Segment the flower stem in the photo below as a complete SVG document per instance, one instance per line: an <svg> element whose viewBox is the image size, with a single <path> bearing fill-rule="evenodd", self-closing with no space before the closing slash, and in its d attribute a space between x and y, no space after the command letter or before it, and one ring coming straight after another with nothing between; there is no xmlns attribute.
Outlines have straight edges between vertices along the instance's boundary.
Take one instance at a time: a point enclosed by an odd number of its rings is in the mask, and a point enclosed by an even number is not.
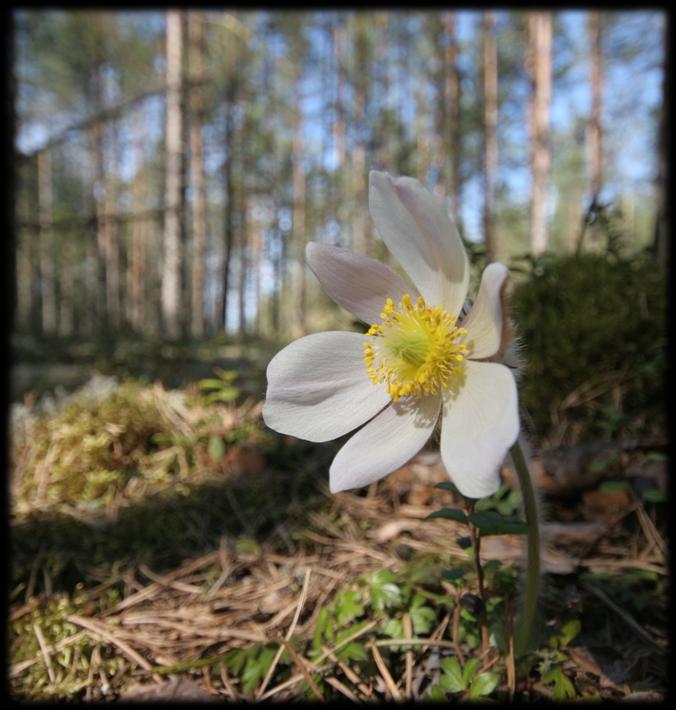
<svg viewBox="0 0 676 710"><path fill-rule="evenodd" d="M540 533L535 492L524 454L518 439L510 451L521 489L527 526L528 526L526 581L526 588L522 613L517 623L517 633L515 643L515 652L517 656L524 655L533 639L533 629L537 607L540 581Z"/></svg>
<svg viewBox="0 0 676 710"><path fill-rule="evenodd" d="M480 530L470 523L469 528L474 554L474 559L479 596L481 603L481 609L479 614L481 631L482 647L482 652L487 651L489 640L489 635L487 619L487 601L484 583L484 576L480 556L481 534ZM474 500L466 500L466 506L467 512L471 514L474 508Z"/></svg>

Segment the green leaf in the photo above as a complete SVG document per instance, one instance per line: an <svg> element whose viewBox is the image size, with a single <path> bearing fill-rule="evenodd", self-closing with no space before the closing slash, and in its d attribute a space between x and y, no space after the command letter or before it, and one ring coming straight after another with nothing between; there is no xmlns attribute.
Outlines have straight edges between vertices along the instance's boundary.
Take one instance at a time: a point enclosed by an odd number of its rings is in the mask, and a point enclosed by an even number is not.
<svg viewBox="0 0 676 710"><path fill-rule="evenodd" d="M463 577L465 573L463 568L458 567L451 570L447 570L442 572L442 577L449 581L455 581Z"/></svg>
<svg viewBox="0 0 676 710"><path fill-rule="evenodd" d="M600 484L599 490L605 493L615 493L626 490L630 488L628 481L607 481Z"/></svg>
<svg viewBox="0 0 676 710"><path fill-rule="evenodd" d="M215 389L219 389L223 387L224 383L222 380L216 379L204 379L199 381L199 387L204 390Z"/></svg>
<svg viewBox="0 0 676 710"><path fill-rule="evenodd" d="M334 638L332 619L328 607L322 607L317 617L313 638L313 648L318 650L322 644L323 637L330 641Z"/></svg>
<svg viewBox="0 0 676 710"><path fill-rule="evenodd" d="M343 662L354 661L362 661L367 659L368 655L362 643L354 641L348 644L336 652L336 656Z"/></svg>
<svg viewBox="0 0 676 710"><path fill-rule="evenodd" d="M473 680L469 690L469 698L477 698L489 695L493 692L499 683L500 677L497 673L489 671L482 673Z"/></svg>
<svg viewBox="0 0 676 710"><path fill-rule="evenodd" d="M401 621L397 619L390 619L385 626L383 630L384 633L391 638L396 639L402 639L404 635L403 629L403 625Z"/></svg>
<svg viewBox="0 0 676 710"><path fill-rule="evenodd" d="M258 657L250 658L248 660L242 676L242 686L245 693L250 693L264 678L271 664L276 651L274 648L264 648Z"/></svg>
<svg viewBox="0 0 676 710"><path fill-rule="evenodd" d="M457 656L451 656L442 659L440 665L445 674L440 677L440 686L450 692L462 692L466 690L466 686Z"/></svg>
<svg viewBox="0 0 676 710"><path fill-rule="evenodd" d="M479 528L483 536L503 534L526 534L528 531L528 526L526 522L514 518L501 515L495 511L482 511L484 512L474 513L469 516L469 521Z"/></svg>
<svg viewBox="0 0 676 710"><path fill-rule="evenodd" d="M547 685L554 684L553 692L554 700L559 701L574 698L576 697L576 692L572 683L558 666L547 671L542 677L542 682Z"/></svg>
<svg viewBox="0 0 676 710"><path fill-rule="evenodd" d="M447 508L443 508L428 515L425 519L430 520L428 519L440 518L453 520L467 525L468 519L464 512L458 509Z"/></svg>
<svg viewBox="0 0 676 710"><path fill-rule="evenodd" d="M667 496L663 492L658 489L649 489L642 492L642 499L647 502L661 503L667 501Z"/></svg>
<svg viewBox="0 0 676 710"><path fill-rule="evenodd" d="M382 611L387 608L399 606L402 602L402 592L398 585L394 583L396 576L388 570L381 570L373 576L370 591L371 602L375 610Z"/></svg>
<svg viewBox="0 0 676 710"><path fill-rule="evenodd" d="M425 693L424 698L427 701L447 701L446 694L445 694L442 689L438 684L433 686L429 687Z"/></svg>
<svg viewBox="0 0 676 710"><path fill-rule="evenodd" d="M225 453L225 445L221 436L213 435L209 438L207 450L209 455L213 460L218 461L223 460Z"/></svg>
<svg viewBox="0 0 676 710"><path fill-rule="evenodd" d="M466 687L475 675L476 671L480 665L480 659L476 658L471 658L473 659L468 660L462 673L463 681Z"/></svg>
<svg viewBox="0 0 676 710"><path fill-rule="evenodd" d="M425 606L421 606L411 609L411 619L414 633L417 635L426 634L430 631L436 619L436 613L432 608Z"/></svg>
<svg viewBox="0 0 676 710"><path fill-rule="evenodd" d="M361 596L359 591L353 590L342 592L337 595L335 604L337 609L337 618L338 624L342 626L361 615L364 611L364 607L361 603Z"/></svg>
<svg viewBox="0 0 676 710"><path fill-rule="evenodd" d="M561 643L564 646L568 645L580 632L581 628L581 623L579 619L573 619L565 624L562 628L560 633Z"/></svg>

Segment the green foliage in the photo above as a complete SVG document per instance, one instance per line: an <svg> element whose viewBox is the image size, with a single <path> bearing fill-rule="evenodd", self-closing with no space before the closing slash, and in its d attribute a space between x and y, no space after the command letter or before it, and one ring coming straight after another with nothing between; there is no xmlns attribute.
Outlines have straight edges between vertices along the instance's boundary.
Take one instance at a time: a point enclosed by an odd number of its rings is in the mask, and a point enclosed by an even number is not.
<svg viewBox="0 0 676 710"><path fill-rule="evenodd" d="M520 387L520 397L537 438L550 435L555 424L564 417L588 437L608 438L626 432L637 417L637 426L664 427L664 412L659 403L664 401L666 287L663 271L647 252L625 255L612 253L559 257L547 256L527 259L527 277L514 288L512 304L519 335L524 347L525 365Z"/></svg>
<svg viewBox="0 0 676 710"><path fill-rule="evenodd" d="M41 633L47 646L56 644L75 635L80 629L66 618L72 614L82 614L87 601L80 591L72 595L56 594L43 601L32 600L30 611L11 623L8 633L12 663L19 663L38 658L26 672L13 678L11 682L12 696L23 701L50 700L72 700L78 697L87 686L98 681L88 677L91 656L99 639L93 640L87 634L50 653L50 661L55 682L51 683L36 633ZM99 663L100 670L111 677L124 666L124 659L103 648ZM106 607L112 607L120 601L119 593L112 591L98 602L101 612Z"/></svg>
<svg viewBox="0 0 676 710"><path fill-rule="evenodd" d="M484 672L477 675L481 661L477 658L470 658L462 669L456 656L451 656L441 660L441 668L443 672L440 678L438 687L444 691L454 694L462 693L464 697L474 700L484 698L492 693L499 684L500 676L494 672ZM441 699L435 689L428 690L430 699Z"/></svg>
<svg viewBox="0 0 676 710"><path fill-rule="evenodd" d="M228 403L234 401L240 395L240 390L232 384L238 373L232 370L227 371L220 368L215 368L214 372L216 376L215 378L200 380L198 384L203 396L204 404L210 404L216 402L221 402Z"/></svg>

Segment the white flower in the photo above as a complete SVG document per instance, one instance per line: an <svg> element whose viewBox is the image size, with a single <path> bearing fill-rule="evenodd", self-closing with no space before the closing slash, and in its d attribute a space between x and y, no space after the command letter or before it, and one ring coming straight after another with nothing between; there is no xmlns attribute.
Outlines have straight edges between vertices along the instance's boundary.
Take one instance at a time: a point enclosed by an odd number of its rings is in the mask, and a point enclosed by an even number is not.
<svg viewBox="0 0 676 710"><path fill-rule="evenodd" d="M465 318L458 322L467 294L470 267L462 242L443 205L415 179L370 172L369 209L381 238L412 280L414 288L384 264L337 247L311 243L307 245L306 260L328 295L358 318L372 325L368 333L322 332L303 337L289 344L272 359L267 369L268 388L263 414L266 425L279 432L316 442L332 440L364 424L340 449L330 467L330 491L335 492L368 485L403 465L425 445L441 416L440 446L443 463L459 490L467 497L478 498L493 494L500 487L499 468L519 432L517 389L512 371L498 361L504 355L502 287L509 271L502 263L492 263L484 270L477 298Z"/></svg>

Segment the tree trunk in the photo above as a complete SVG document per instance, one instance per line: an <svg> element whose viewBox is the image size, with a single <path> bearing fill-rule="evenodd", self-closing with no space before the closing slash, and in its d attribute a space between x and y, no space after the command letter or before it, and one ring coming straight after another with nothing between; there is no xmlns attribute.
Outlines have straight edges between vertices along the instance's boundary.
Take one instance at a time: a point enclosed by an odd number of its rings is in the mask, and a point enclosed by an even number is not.
<svg viewBox="0 0 676 710"><path fill-rule="evenodd" d="M192 316L191 327L192 335L198 338L204 336L204 275L207 232L206 209L206 191L204 165L203 136L203 127L205 118L203 88L193 86L191 96L190 152L191 181L193 190L192 234L193 244L191 286L191 308ZM205 17L203 12L193 12L190 23L190 69L194 79L204 74L204 27Z"/></svg>
<svg viewBox="0 0 676 710"><path fill-rule="evenodd" d="M108 314L106 306L106 257L108 237L108 223L106 217L106 206L105 202L106 186L106 176L104 146L104 125L98 121L93 127L94 156L95 166L95 179L93 190L96 219L96 279L94 284L95 296L94 300L96 317L95 321L97 330L105 330L108 324ZM101 100L97 90L97 105Z"/></svg>
<svg viewBox="0 0 676 710"><path fill-rule="evenodd" d="M148 229L148 222L144 219L138 218L131 223L131 246L128 268L128 284L127 317L134 331L138 333L143 333L146 325L145 320L150 314L146 306L146 294L145 289L147 281L146 272ZM134 139L137 168L132 187L132 200L134 213L140 213L145 209L146 205L145 169L144 164L145 118L142 111L138 110L135 116L134 129L135 134Z"/></svg>
<svg viewBox="0 0 676 710"><path fill-rule="evenodd" d="M446 99L448 123L445 133L448 145L447 156L447 172L448 178L447 189L452 198L452 214L458 230L462 233L462 222L460 212L460 207L462 196L462 178L461 171L462 149L461 104L462 95L458 59L458 47L456 31L456 19L453 13L447 12L445 16L445 25L448 38L448 63L447 72Z"/></svg>
<svg viewBox="0 0 676 710"><path fill-rule="evenodd" d="M248 278L249 269L248 246L248 202L245 188L239 191L239 232L240 240L239 250L240 256L238 290L238 332L241 338L246 335L246 289ZM242 165L242 169L244 172L244 166Z"/></svg>
<svg viewBox="0 0 676 710"><path fill-rule="evenodd" d="M293 235L292 242L295 248L295 266L297 270L294 280L295 294L292 317L294 321L294 335L303 335L306 330L306 271L304 253L306 241L306 178L302 163L304 153L303 136L303 126L301 122L300 99L300 90L299 86L301 78L300 73L296 78L297 92L292 113L292 129L293 133L292 152L293 226Z"/></svg>
<svg viewBox="0 0 676 710"><path fill-rule="evenodd" d="M33 331L35 305L34 288L38 280L35 268L37 264L35 259L34 232L33 227L29 225L20 226L29 221L28 191L24 180L20 180L18 186L19 197L15 217L15 227L17 236L16 285L16 315L15 326L19 331L28 332ZM17 168L17 175L24 176L25 168L20 174Z"/></svg>
<svg viewBox="0 0 676 710"><path fill-rule="evenodd" d="M255 320L254 333L257 337L261 335L261 316L262 300L261 295L262 291L261 286L261 272L263 253L263 231L262 226L258 220L252 219L251 229L252 239L253 263L254 290L255 296ZM255 216L255 210L251 213Z"/></svg>
<svg viewBox="0 0 676 710"><path fill-rule="evenodd" d="M590 120L588 128L588 141L590 176L592 202L596 202L602 186L603 150L603 132L601 119L602 107L602 84L603 80L602 67L602 30L600 13L597 11L588 13L588 28L590 48L590 78L592 98L592 107Z"/></svg>
<svg viewBox="0 0 676 710"><path fill-rule="evenodd" d="M353 79L353 84L355 93L353 121L358 131L358 135L353 150L351 170L352 178L351 192L353 209L353 248L358 253L367 256L371 256L371 243L369 225L367 218L368 192L366 156L366 147L364 137L366 127L367 85L370 75L370 66L358 66ZM359 14L355 18L355 37L353 41L354 46L360 39L358 34L362 34L361 42L367 42L367 35L369 31L368 16Z"/></svg>
<svg viewBox="0 0 676 710"><path fill-rule="evenodd" d="M182 252L181 246L181 197L182 149L181 81L182 77L182 19L180 11L172 10L167 13L166 27L166 65L167 79L165 151L166 155L165 172L165 211L163 245L164 249L163 258L161 293L163 323L167 335L171 338L177 338L180 333L180 307Z"/></svg>
<svg viewBox="0 0 676 710"><path fill-rule="evenodd" d="M485 11L482 26L483 74L483 92L484 104L483 108L484 122L483 169L484 188L483 224L487 263L498 258L498 243L494 225L495 195L495 189L498 161L497 127L498 123L498 79L497 52L495 34L495 15Z"/></svg>
<svg viewBox="0 0 676 710"><path fill-rule="evenodd" d="M55 269L55 254L54 235L51 224L53 216L53 184L52 157L50 151L44 151L38 154L37 166L38 172L38 196L40 231L40 271L41 293L41 321L43 334L51 335L56 334L57 326L57 307Z"/></svg>
<svg viewBox="0 0 676 710"><path fill-rule="evenodd" d="M652 252L662 268L667 268L669 257L669 202L666 190L668 175L667 156L669 155L670 139L667 128L670 124L670 97L671 87L670 83L671 73L670 68L669 24L672 18L666 13L663 17L663 29L662 102L659 120L657 143L658 147L657 166L657 172L654 183L656 208L653 244Z"/></svg>
<svg viewBox="0 0 676 710"><path fill-rule="evenodd" d="M529 12L527 19L528 38L527 42L526 67L532 86L530 100L529 115L531 181L531 199L530 238L531 250L534 255L542 254L547 248L548 239L547 216L546 212L550 162L549 133L549 118L552 76L551 61L552 31L552 13L548 11Z"/></svg>
<svg viewBox="0 0 676 710"><path fill-rule="evenodd" d="M75 290L74 267L76 262L75 253L75 246L72 235L67 235L60 250L61 254L59 273L59 335L66 337L72 336L74 332L75 318Z"/></svg>
<svg viewBox="0 0 676 710"><path fill-rule="evenodd" d="M428 108L426 98L422 89L419 89L416 93L416 113L414 122L416 139L417 167L418 179L424 184L426 184L429 167L429 151L428 132L426 127L429 109Z"/></svg>
<svg viewBox="0 0 676 710"><path fill-rule="evenodd" d="M106 278L106 305L109 327L113 330L118 330L121 324L120 293L120 264L119 223L115 220L106 219L105 224L105 256ZM117 194L118 188L115 170L115 163L118 153L118 139L116 126L110 125L110 135L112 159L110 164L111 168L110 172L107 176L104 203L104 210L107 215L117 215Z"/></svg>
<svg viewBox="0 0 676 710"><path fill-rule="evenodd" d="M234 112L235 80L231 79L226 90L225 114L224 146L226 153L223 166L224 189L226 197L224 219L224 248L222 274L222 292L220 304L220 327L227 333L228 321L228 302L230 283L230 269L234 240L234 193L233 172L235 143L234 136Z"/></svg>

